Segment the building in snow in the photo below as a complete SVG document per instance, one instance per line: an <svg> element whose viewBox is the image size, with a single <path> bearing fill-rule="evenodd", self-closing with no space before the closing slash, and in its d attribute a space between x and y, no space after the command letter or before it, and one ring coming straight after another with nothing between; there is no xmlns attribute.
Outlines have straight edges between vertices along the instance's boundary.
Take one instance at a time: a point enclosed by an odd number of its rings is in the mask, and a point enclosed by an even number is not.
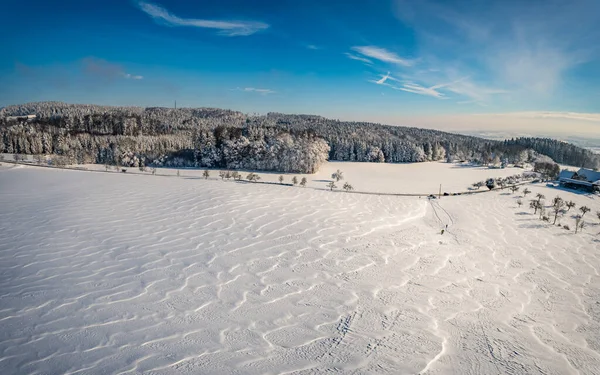
<svg viewBox="0 0 600 375"><path fill-rule="evenodd" d="M582 168L576 172L565 170L561 171L558 179L561 186L571 189L593 192L600 192L600 172L588 169Z"/></svg>

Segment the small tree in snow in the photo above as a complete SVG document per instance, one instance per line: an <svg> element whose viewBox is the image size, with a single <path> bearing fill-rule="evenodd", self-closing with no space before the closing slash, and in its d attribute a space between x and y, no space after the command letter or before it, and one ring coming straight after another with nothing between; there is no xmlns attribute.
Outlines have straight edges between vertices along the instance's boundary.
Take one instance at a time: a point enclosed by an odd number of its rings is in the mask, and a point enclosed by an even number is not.
<svg viewBox="0 0 600 375"><path fill-rule="evenodd" d="M539 219L542 219L546 212L545 206L543 205L543 201L538 203L539 205L538 209L539 211Z"/></svg>
<svg viewBox="0 0 600 375"><path fill-rule="evenodd" d="M302 177L301 182L300 180L300 185L303 187L305 187L307 183L307 181L306 177Z"/></svg>
<svg viewBox="0 0 600 375"><path fill-rule="evenodd" d="M516 202L520 209L520 207L521 207L523 203L521 199L518 199Z"/></svg>
<svg viewBox="0 0 600 375"><path fill-rule="evenodd" d="M225 179L229 180L232 176L232 175L231 171L226 171L225 176L224 175Z"/></svg>
<svg viewBox="0 0 600 375"><path fill-rule="evenodd" d="M238 180L240 179L240 175L237 171L233 171L232 173L231 171L231 176L234 180Z"/></svg>
<svg viewBox="0 0 600 375"><path fill-rule="evenodd" d="M298 183L298 179L295 175L292 179L292 181L293 185L297 185Z"/></svg>
<svg viewBox="0 0 600 375"><path fill-rule="evenodd" d="M177 170L177 177L180 177L180 170Z"/></svg>
<svg viewBox="0 0 600 375"><path fill-rule="evenodd" d="M260 176L259 176L255 173L250 173L247 175L247 179L252 182L258 182L256 181L260 180Z"/></svg>
<svg viewBox="0 0 600 375"><path fill-rule="evenodd" d="M152 167L151 170L152 175L155 175L156 173L156 167Z"/></svg>
<svg viewBox="0 0 600 375"><path fill-rule="evenodd" d="M478 182L477 182L471 185L475 188L478 189L479 189L486 184L482 181Z"/></svg>
<svg viewBox="0 0 600 375"><path fill-rule="evenodd" d="M577 233L579 229L583 229L585 225L583 219L584 218L580 215L576 215L578 216L575 216L575 233Z"/></svg>
<svg viewBox="0 0 600 375"><path fill-rule="evenodd" d="M523 191L523 196L525 197L530 193L532 192L527 188L526 187Z"/></svg>
<svg viewBox="0 0 600 375"><path fill-rule="evenodd" d="M105 165L105 171L108 172L109 167L108 163L105 163L104 167Z"/></svg>
<svg viewBox="0 0 600 375"><path fill-rule="evenodd" d="M496 185L495 180L492 178L491 178L486 181L486 187L490 190L494 189Z"/></svg>
<svg viewBox="0 0 600 375"><path fill-rule="evenodd" d="M583 206L578 209L582 212L582 213L581 217L585 216L586 213L590 211L590 208L586 206Z"/></svg>
<svg viewBox="0 0 600 375"><path fill-rule="evenodd" d="M567 211L570 211L570 209L575 207L576 205L573 201L569 201L565 203L566 207L567 207Z"/></svg>
<svg viewBox="0 0 600 375"><path fill-rule="evenodd" d="M283 174L282 176L281 174L278 178L279 183L282 184L283 184L284 178Z"/></svg>
<svg viewBox="0 0 600 375"><path fill-rule="evenodd" d="M540 193L536 194L536 197L539 203L542 199L545 199L545 195L544 195Z"/></svg>
<svg viewBox="0 0 600 375"><path fill-rule="evenodd" d="M336 180L336 182L340 182L339 181L344 179L343 174L343 172L338 169L338 170L331 175L332 178Z"/></svg>
<svg viewBox="0 0 600 375"><path fill-rule="evenodd" d="M336 186L334 181L330 181L327 185L327 187L329 187L331 191L335 188L337 188L337 186Z"/></svg>
<svg viewBox="0 0 600 375"><path fill-rule="evenodd" d="M347 182L345 184L344 182L343 189L347 191L346 192L354 190L353 186Z"/></svg>
<svg viewBox="0 0 600 375"><path fill-rule="evenodd" d="M202 175L203 175L204 178L207 179L210 177L210 174L209 170L204 170Z"/></svg>
<svg viewBox="0 0 600 375"><path fill-rule="evenodd" d="M600 219L600 211L597 211L596 214L599 221Z"/></svg>
<svg viewBox="0 0 600 375"><path fill-rule="evenodd" d="M514 185L510 187L510 189L513 194L514 194L519 191L519 187Z"/></svg>
<svg viewBox="0 0 600 375"><path fill-rule="evenodd" d="M219 171L219 178L220 176L223 181L224 177L225 179L226 173L225 171Z"/></svg>
<svg viewBox="0 0 600 375"><path fill-rule="evenodd" d="M559 215L564 211L565 204L562 198L561 198L557 196L553 200L553 204L552 209L554 213L554 220L553 225L555 225Z"/></svg>
<svg viewBox="0 0 600 375"><path fill-rule="evenodd" d="M538 211L541 211L542 205L539 200L531 200L530 203L529 207L532 209L534 209L534 214L537 214Z"/></svg>

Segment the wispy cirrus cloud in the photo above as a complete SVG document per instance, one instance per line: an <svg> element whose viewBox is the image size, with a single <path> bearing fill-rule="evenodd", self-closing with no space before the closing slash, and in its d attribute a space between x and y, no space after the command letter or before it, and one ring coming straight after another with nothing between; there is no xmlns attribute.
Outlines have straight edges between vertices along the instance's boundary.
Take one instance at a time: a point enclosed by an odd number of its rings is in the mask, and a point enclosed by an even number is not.
<svg viewBox="0 0 600 375"><path fill-rule="evenodd" d="M269 28L268 24L262 22L246 21L205 20L205 19L182 18L171 13L166 9L158 5L147 2L138 2L140 9L151 17L156 21L169 26L175 26L192 27L212 29L218 30L218 35L229 36L248 36Z"/></svg>
<svg viewBox="0 0 600 375"><path fill-rule="evenodd" d="M243 88L238 87L234 89L230 89L233 91L237 91L248 92L256 93L264 95L273 94L277 92L275 91L270 89L258 88L249 87Z"/></svg>
<svg viewBox="0 0 600 375"><path fill-rule="evenodd" d="M458 66L469 75L477 72L488 86L500 86L512 93L514 98L541 99L550 98L572 78L568 73L583 63L599 59L600 51L595 41L600 37L600 29L596 26L600 21L600 3L596 0L576 0L569 2L554 0L542 1L502 1L492 2L483 6L477 0L468 0L450 3L440 0L396 0L396 15L403 22L414 29L419 45L419 54L425 56L442 56L446 65ZM470 91L473 97L473 90L463 86L460 91Z"/></svg>
<svg viewBox="0 0 600 375"><path fill-rule="evenodd" d="M372 64L374 63L370 60L366 58L354 55L349 53L345 53L345 54L348 58L353 60L360 61L367 64Z"/></svg>
<svg viewBox="0 0 600 375"><path fill-rule="evenodd" d="M437 85L429 87L424 87L418 84L414 83L405 83L399 90L416 94L422 95L429 96L440 99L446 99L446 95L436 90L440 88L445 87L445 85Z"/></svg>
<svg viewBox="0 0 600 375"><path fill-rule="evenodd" d="M369 80L369 82L389 87L393 89L407 92L422 95L429 96L440 99L447 99L445 94L436 90L442 88L449 86L449 84L442 84L436 85L429 87L425 87L413 82L403 82L400 80L391 76L389 71L387 74L381 76L380 80ZM388 81L398 82L401 85L397 85L388 83Z"/></svg>
<svg viewBox="0 0 600 375"><path fill-rule="evenodd" d="M356 46L351 48L354 51L364 56L384 62L403 66L407 67L411 66L415 63L410 60L402 58L395 53L379 47L373 46Z"/></svg>

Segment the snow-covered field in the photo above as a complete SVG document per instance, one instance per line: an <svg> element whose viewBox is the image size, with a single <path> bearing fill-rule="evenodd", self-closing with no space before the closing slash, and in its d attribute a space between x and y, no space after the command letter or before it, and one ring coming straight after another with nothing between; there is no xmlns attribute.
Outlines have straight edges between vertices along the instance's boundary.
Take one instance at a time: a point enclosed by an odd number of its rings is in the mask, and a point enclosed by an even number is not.
<svg viewBox="0 0 600 375"><path fill-rule="evenodd" d="M533 185L530 189L545 194L548 201L557 194L593 209L586 216L589 226L578 234L539 221L527 208L517 208L515 197L505 192L449 197L430 202L424 198L349 194L304 188L211 180L45 169L4 164L0 169L0 366L2 374L135 374L315 374L319 373L460 374L600 374L600 227L594 213L600 209L600 198ZM432 176L430 182L466 186L491 174L487 170L479 177L458 175L463 169L447 169L445 175ZM414 172L389 178L388 184L410 193L421 180L421 170L415 167ZM346 178L358 187L369 183L368 171L343 162ZM568 215L561 222L575 226ZM321 173L324 177L331 173L328 165ZM387 164L364 167L387 168Z"/></svg>
<svg viewBox="0 0 600 375"><path fill-rule="evenodd" d="M526 171L521 168L512 168L496 169L468 164L437 162L391 164L387 163L331 162L327 162L314 174L283 174L285 183L290 184L292 177L297 175L298 179L306 177L308 187L327 189L326 184L332 180L331 175L338 170L342 170L345 180L338 184L340 190L344 182L349 182L356 191L384 193L417 194L438 194L441 183L443 192L463 192L468 191L472 184L493 177L506 177L521 174ZM159 168L156 173L160 175L176 176L178 171L182 177L202 177L203 169L187 169ZM277 182L281 173L269 172L256 172L261 177L261 181L272 182ZM88 164L79 166L91 170L105 171L105 165ZM219 170L210 171L212 178L218 178ZM139 172L138 168L126 168L130 172ZM243 178L247 175L248 171L242 171ZM114 168L108 170L117 173ZM145 174L151 174L149 169Z"/></svg>

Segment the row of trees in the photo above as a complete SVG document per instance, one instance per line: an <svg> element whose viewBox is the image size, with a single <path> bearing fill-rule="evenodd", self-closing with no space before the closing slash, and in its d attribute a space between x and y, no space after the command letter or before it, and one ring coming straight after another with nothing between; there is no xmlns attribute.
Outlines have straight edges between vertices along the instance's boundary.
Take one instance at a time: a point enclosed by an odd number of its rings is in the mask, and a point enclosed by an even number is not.
<svg viewBox="0 0 600 375"><path fill-rule="evenodd" d="M572 201L566 201L559 196L554 197L550 206L546 206L545 202L546 196L541 193L537 193L534 199L529 200L529 208L533 210L534 215L538 215L540 220L548 222L552 221L552 225L557 225L557 222L571 210L576 208L576 204ZM588 207L584 205L578 208L580 213L572 216L575 221L575 233L585 228L586 224L584 220L585 215L592 210ZM524 198L532 192L526 188L523 191L523 196ZM513 194L519 191L519 187L513 186L511 190ZM517 201L517 205L520 207L524 204L520 197ZM567 230L571 230L569 226L565 224L562 227ZM600 210L596 214L600 221Z"/></svg>
<svg viewBox="0 0 600 375"><path fill-rule="evenodd" d="M152 163L173 166L191 165L218 168L249 168L290 172L309 172L316 169L321 160L373 162L463 161L492 164L532 162L539 158L539 153L546 153L560 162L576 165L599 166L599 158L583 149L562 142L533 138L522 138L501 142L433 130L358 122L346 122L307 115L291 115L272 113L262 116L246 115L239 112L210 108L184 108L178 109L79 105L54 102L41 102L0 108L0 152L30 154L56 154L68 156L75 163L110 161L133 166ZM10 120L5 116L34 114L38 117L32 121Z"/></svg>
<svg viewBox="0 0 600 375"><path fill-rule="evenodd" d="M600 155L594 153L585 149L566 142L561 141L548 138L541 138L523 137L504 141L503 143L508 147L513 146L519 146L533 150L540 154L546 155L558 163L587 168L600 168Z"/></svg>

